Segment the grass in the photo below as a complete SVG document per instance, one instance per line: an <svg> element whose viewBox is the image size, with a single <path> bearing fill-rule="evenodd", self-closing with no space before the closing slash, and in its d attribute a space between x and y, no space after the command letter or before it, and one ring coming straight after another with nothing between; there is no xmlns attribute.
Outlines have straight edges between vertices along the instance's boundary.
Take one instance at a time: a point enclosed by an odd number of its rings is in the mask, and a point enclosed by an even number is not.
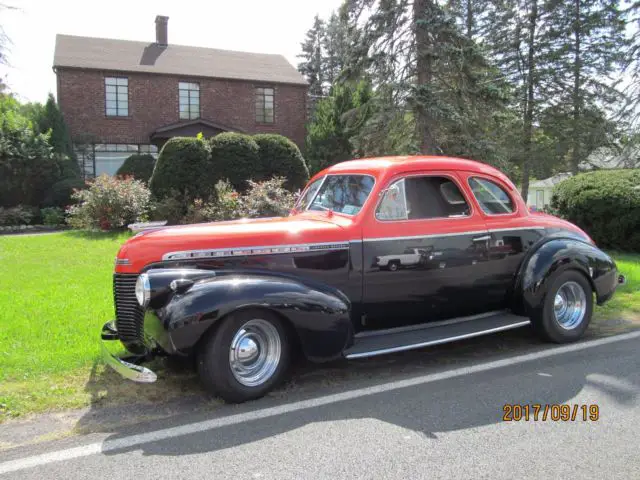
<svg viewBox="0 0 640 480"><path fill-rule="evenodd" d="M99 331L104 322L113 318L112 282L113 262L119 246L129 237L128 233L110 234L98 233L66 232L41 236L2 236L0 242L0 422L7 418L31 413L92 405L111 405L128 402L145 403L180 395L187 391L198 392L193 373L168 374L154 385L141 385L124 381L99 363ZM640 255L613 253L620 271L627 276L628 283L620 288L612 300L596 310L596 332L601 333L597 326L597 319L640 319ZM159 360L154 368L160 375L167 365Z"/></svg>
<svg viewBox="0 0 640 480"><path fill-rule="evenodd" d="M610 318L619 317L637 320L640 316L640 255L614 252L608 252L615 260L619 271L626 276L627 284L618 287L613 298L602 306L596 308L595 313L598 318Z"/></svg>
<svg viewBox="0 0 640 480"><path fill-rule="evenodd" d="M99 331L104 322L113 318L112 277L115 256L119 247L131 234L125 233L116 234L66 232L57 234L38 236L0 236L0 263L2 271L0 275L0 413L3 409L15 414L31 411L39 411L58 406L76 406L87 403L77 398L78 385L84 382L99 353Z"/></svg>

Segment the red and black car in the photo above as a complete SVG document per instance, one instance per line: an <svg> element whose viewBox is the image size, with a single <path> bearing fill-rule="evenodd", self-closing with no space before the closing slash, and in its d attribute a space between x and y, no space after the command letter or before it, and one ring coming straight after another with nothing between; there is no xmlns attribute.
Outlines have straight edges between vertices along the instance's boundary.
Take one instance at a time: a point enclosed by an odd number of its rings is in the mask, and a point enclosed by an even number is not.
<svg viewBox="0 0 640 480"><path fill-rule="evenodd" d="M238 402L262 396L283 379L295 349L313 361L366 357L437 344L528 325L551 342L571 342L580 338L590 322L594 301L600 304L608 300L624 277L618 274L614 261L597 247L587 234L571 223L549 215L530 212L512 182L495 168L473 161L452 158L419 156L365 159L342 162L313 176L290 216L160 228L139 233L124 244L117 255L114 278L115 320L104 325L102 332L105 361L127 378L143 382L156 381L156 374L140 364L158 354L196 356L199 374L205 387L229 401ZM133 357L124 359L111 355L106 346L112 339L121 341Z"/></svg>

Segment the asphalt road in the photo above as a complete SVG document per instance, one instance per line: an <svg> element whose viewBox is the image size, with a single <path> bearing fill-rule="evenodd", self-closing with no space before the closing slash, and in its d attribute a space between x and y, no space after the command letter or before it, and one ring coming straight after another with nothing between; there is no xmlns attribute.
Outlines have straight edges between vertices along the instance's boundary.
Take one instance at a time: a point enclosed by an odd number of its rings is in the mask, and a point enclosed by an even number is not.
<svg viewBox="0 0 640 480"><path fill-rule="evenodd" d="M273 398L128 428L109 434L95 434L0 452L0 478L23 479L64 478L68 480L95 478L312 479L521 478L640 479L640 362L639 357L640 331L629 334L562 347L544 345L529 354L492 356L489 360L469 360L463 365L434 367L399 379L368 378L349 389L325 390ZM504 404L542 405L536 422L530 406L530 420L506 422L502 420ZM545 404L578 405L575 421L552 419L553 408L543 421ZM582 406L598 405L598 417L584 421Z"/></svg>

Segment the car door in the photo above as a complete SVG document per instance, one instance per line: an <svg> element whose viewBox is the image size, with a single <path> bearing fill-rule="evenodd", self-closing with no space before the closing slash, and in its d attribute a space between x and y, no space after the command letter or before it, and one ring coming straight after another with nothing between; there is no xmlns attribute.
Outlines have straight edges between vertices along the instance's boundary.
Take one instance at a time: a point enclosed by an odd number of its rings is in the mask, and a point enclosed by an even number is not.
<svg viewBox="0 0 640 480"><path fill-rule="evenodd" d="M485 275L483 268L488 258L488 246L490 235L481 216L475 210L460 185L460 179L450 172L426 172L401 175L392 178L383 189L374 210L363 221L363 303L366 328L386 328L483 312L491 307L482 293L482 281Z"/></svg>
<svg viewBox="0 0 640 480"><path fill-rule="evenodd" d="M488 175L476 173L462 173L461 180L468 185L478 210L491 236L486 269L487 274L484 284L487 297L493 304L503 307L508 306L516 273L529 249L535 246L545 235L544 227L537 225L528 213L526 205L513 187L502 180Z"/></svg>

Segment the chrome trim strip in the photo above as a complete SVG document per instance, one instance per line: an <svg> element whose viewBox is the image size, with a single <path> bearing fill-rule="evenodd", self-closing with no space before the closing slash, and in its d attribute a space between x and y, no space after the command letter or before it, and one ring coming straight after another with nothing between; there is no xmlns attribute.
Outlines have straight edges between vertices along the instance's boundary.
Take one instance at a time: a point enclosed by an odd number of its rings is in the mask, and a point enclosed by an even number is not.
<svg viewBox="0 0 640 480"><path fill-rule="evenodd" d="M526 227L521 227L505 228L493 229L489 229L489 232L513 231L532 230L546 230L546 227L538 226L528 226Z"/></svg>
<svg viewBox="0 0 640 480"><path fill-rule="evenodd" d="M130 260L126 258L119 259L121 258L116 258L115 261L115 265L130 265Z"/></svg>
<svg viewBox="0 0 640 480"><path fill-rule="evenodd" d="M353 359L369 357L421 348L455 341L507 330L524 326L530 324L530 320L527 320L503 326L462 335L435 340L423 342L415 344L406 345L367 352L358 353L344 356L348 359Z"/></svg>
<svg viewBox="0 0 640 480"><path fill-rule="evenodd" d="M375 242L401 240L412 240L426 238L449 237L454 236L484 234L493 232L538 229L543 231L546 227L533 226L529 227L520 227L457 232L409 236L356 239L339 242L333 242L287 245L261 246L253 246L233 248L176 251L163 254L162 261L207 258L216 258L259 255L294 253L328 250L341 250L348 249L350 243ZM122 266L130 263L121 263Z"/></svg>
<svg viewBox="0 0 640 480"><path fill-rule="evenodd" d="M493 316L510 313L510 310L497 310L484 313L445 320L441 321L425 323L400 327L391 328L379 330L365 331L358 333L353 337L357 339L367 337L378 336L396 333L401 333L416 330L425 330L431 328L471 321Z"/></svg>
<svg viewBox="0 0 640 480"><path fill-rule="evenodd" d="M309 252L313 251L344 250L349 248L349 242L329 242L323 243L288 245L260 246L253 246L233 248L177 251L163 254L162 261L182 260L187 259L216 258L246 256L276 254Z"/></svg>
<svg viewBox="0 0 640 480"><path fill-rule="evenodd" d="M362 241L369 242L387 241L398 240L411 240L423 238L450 237L450 236L469 235L479 234L481 233L486 234L489 230L482 230L478 231L464 231L452 233L429 234L412 236L390 237L366 238Z"/></svg>

